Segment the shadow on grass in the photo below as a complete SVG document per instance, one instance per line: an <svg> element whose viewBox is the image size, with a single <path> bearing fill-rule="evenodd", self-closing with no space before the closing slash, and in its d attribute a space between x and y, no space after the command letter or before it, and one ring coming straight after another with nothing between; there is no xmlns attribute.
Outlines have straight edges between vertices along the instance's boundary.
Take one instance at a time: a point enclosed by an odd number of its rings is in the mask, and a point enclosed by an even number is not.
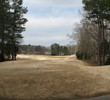
<svg viewBox="0 0 110 100"><path fill-rule="evenodd" d="M80 99L68 98L50 98L38 99L20 99L12 98L0 97L0 100L78 100Z"/></svg>
<svg viewBox="0 0 110 100"><path fill-rule="evenodd" d="M20 99L12 98L0 97L0 100L110 100L110 94L108 95L104 95L94 96L90 97L92 96L88 97L90 96L86 97L82 97L70 98L49 98L39 99L35 98L37 99L33 98L35 99Z"/></svg>

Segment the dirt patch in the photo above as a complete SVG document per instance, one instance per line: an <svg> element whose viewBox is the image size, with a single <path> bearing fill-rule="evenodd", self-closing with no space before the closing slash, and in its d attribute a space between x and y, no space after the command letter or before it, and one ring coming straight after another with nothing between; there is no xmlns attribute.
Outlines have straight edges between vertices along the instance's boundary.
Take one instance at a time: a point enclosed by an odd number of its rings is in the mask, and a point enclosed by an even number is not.
<svg viewBox="0 0 110 100"><path fill-rule="evenodd" d="M100 66L96 63L91 61L84 61L86 66L91 66L95 67Z"/></svg>

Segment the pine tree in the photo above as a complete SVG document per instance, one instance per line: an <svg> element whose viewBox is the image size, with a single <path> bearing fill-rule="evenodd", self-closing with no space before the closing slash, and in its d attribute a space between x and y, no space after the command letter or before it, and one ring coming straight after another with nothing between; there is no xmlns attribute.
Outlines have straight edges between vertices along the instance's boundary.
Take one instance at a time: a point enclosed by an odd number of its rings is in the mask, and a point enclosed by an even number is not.
<svg viewBox="0 0 110 100"><path fill-rule="evenodd" d="M12 57L12 60L15 60L16 58L17 51L18 49L18 45L20 41L20 39L22 39L23 38L21 32L25 31L25 27L24 26L27 21L27 19L22 16L27 13L27 8L26 8L22 6L23 2L23 0L0 0L0 42L1 40L0 45L0 50L1 52L0 57L0 61L4 61L5 59L4 55L8 55L8 57L11 53ZM9 48L11 49L8 49Z"/></svg>
<svg viewBox="0 0 110 100"><path fill-rule="evenodd" d="M51 45L51 55L60 55L60 45L56 43L55 43Z"/></svg>
<svg viewBox="0 0 110 100"><path fill-rule="evenodd" d="M10 6L9 5L9 1L7 0L0 0L0 47L1 51L0 49L1 52L0 57L0 61L4 61L4 48L5 50L4 46L6 41L6 35L8 31L8 26L9 12Z"/></svg>
<svg viewBox="0 0 110 100"><path fill-rule="evenodd" d="M12 11L11 14L12 14L11 17L11 26L10 24L11 28L11 42L10 40L11 44L12 47L11 48L12 60L14 60L16 59L16 55L19 42L19 40L23 38L21 34L21 32L25 31L25 27L23 26L27 21L27 19L22 16L27 13L27 8L23 7L22 5L23 1L21 0L11 0L13 1L11 11Z"/></svg>
<svg viewBox="0 0 110 100"><path fill-rule="evenodd" d="M98 34L98 47L99 45L98 49L99 48L98 56L99 60L98 58L99 65L104 65L105 61L105 53L104 55L105 49L104 51L105 45L104 46L105 41L104 43L105 37L105 29L109 26L105 25L106 20L107 21L110 20L110 12L109 14L110 10L110 1L108 0L83 0L84 8L84 9L87 13L87 16L86 17L93 22L97 24L98 24L99 31Z"/></svg>

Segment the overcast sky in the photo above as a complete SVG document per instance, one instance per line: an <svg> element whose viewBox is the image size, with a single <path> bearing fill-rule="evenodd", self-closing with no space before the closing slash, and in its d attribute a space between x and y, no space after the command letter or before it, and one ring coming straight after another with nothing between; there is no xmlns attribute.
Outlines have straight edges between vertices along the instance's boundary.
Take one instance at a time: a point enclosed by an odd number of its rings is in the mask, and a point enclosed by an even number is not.
<svg viewBox="0 0 110 100"><path fill-rule="evenodd" d="M82 8L82 0L24 0L24 6L28 8L28 12L25 16L28 20L27 24L26 25L26 30L27 31L23 32L24 39L23 40L23 44L41 45L48 46L54 43L59 43L60 45L64 45L69 44L70 41L68 37L67 38L67 34L71 34L72 32L73 26L74 28L74 23L79 22L81 18L81 16L79 12Z"/></svg>

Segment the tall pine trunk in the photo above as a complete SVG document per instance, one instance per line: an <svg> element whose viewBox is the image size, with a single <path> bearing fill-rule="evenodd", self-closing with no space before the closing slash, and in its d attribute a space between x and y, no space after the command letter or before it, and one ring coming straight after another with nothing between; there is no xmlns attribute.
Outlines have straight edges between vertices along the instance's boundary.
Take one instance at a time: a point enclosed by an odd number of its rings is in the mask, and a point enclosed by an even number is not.
<svg viewBox="0 0 110 100"><path fill-rule="evenodd" d="M104 46L103 41L103 36L102 25L102 21L99 21L99 25L98 26L99 30L98 35L98 49L99 47L98 52L98 64L101 66L103 66L104 62L103 61L103 44Z"/></svg>

